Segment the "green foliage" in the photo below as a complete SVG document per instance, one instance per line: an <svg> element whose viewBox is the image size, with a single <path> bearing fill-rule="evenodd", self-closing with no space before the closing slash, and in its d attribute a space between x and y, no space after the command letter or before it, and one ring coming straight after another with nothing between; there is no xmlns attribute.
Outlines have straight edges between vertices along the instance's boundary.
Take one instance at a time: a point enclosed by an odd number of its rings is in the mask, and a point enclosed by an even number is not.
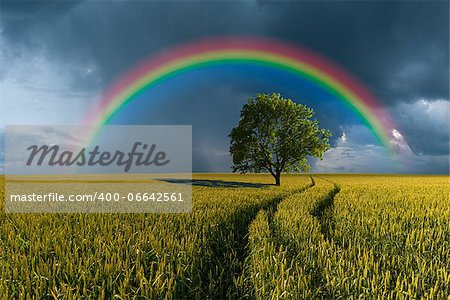
<svg viewBox="0 0 450 300"><path fill-rule="evenodd" d="M307 157L317 157L321 159L330 146L328 140L331 135L328 130L320 129L318 122L314 117L313 110L301 104L297 104L289 99L285 99L279 94L257 94L255 98L250 98L243 107L238 127L233 128L229 136L231 140L230 152L233 160L233 172L270 172L279 185L279 177L282 171L293 172L309 171L310 167L307 161Z"/></svg>

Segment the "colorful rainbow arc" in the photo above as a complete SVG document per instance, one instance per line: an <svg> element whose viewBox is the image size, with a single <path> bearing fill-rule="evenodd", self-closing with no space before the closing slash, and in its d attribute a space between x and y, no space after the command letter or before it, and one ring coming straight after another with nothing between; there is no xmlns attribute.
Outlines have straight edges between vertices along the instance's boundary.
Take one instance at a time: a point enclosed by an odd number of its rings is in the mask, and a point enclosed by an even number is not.
<svg viewBox="0 0 450 300"><path fill-rule="evenodd" d="M101 126L108 123L124 106L135 99L137 95L161 82L181 73L211 65L237 63L258 64L286 71L314 82L342 100L372 131L376 137L386 149L392 151L390 140L391 133L394 128L392 120L382 109L372 94L350 75L329 61L307 50L289 45L275 40L248 38L222 38L203 41L178 47L143 62L122 77L110 88L92 112L87 116L85 123L96 127L90 134L89 141L94 137Z"/></svg>

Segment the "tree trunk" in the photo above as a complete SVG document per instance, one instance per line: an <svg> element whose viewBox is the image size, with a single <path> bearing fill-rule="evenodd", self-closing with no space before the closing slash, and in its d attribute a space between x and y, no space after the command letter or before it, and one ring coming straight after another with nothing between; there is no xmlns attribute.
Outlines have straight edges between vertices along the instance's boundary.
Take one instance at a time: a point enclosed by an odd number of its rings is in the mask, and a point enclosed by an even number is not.
<svg viewBox="0 0 450 300"><path fill-rule="evenodd" d="M275 184L276 186L280 186L280 178L281 174L280 173L276 173L278 174L275 174L274 179L275 177Z"/></svg>

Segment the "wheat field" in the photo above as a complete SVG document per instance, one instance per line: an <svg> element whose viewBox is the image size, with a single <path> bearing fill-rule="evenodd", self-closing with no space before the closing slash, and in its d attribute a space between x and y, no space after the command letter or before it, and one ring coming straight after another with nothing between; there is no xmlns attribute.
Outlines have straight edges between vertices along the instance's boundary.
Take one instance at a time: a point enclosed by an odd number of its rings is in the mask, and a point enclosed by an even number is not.
<svg viewBox="0 0 450 300"><path fill-rule="evenodd" d="M182 214L5 214L3 202L0 217L0 298L6 299L275 299L450 299L450 189L449 176L352 175L284 175L281 187L273 186L270 175L195 174L193 182L193 212Z"/></svg>

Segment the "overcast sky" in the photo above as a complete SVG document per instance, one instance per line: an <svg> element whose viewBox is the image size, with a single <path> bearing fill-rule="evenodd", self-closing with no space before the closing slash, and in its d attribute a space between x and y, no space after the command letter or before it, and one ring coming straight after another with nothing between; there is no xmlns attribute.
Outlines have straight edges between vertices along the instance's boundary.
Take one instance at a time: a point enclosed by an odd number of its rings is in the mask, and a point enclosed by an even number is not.
<svg viewBox="0 0 450 300"><path fill-rule="evenodd" d="M299 1L273 2L254 1L210 2L192 1L154 2L52 1L46 2L0 1L0 90L1 94L0 129L0 142L3 143L3 126L10 124L77 124L91 108L101 93L113 80L144 59L171 47L209 37L232 36L256 36L274 38L307 48L337 63L357 78L374 93L397 124L396 137L406 146L394 162L374 140L371 132L336 101L314 101L314 91L304 83L287 83L287 77L267 78L262 70L240 70L238 66L192 72L165 83L131 105L115 120L115 124L193 124L193 162L195 171L230 171L229 142L227 135L239 119L239 111L246 99L258 92L276 91L313 107L321 124L333 132L332 148L322 161L311 160L314 172L388 172L449 173L449 1L434 2L424 1L346 1L327 2Z"/></svg>

